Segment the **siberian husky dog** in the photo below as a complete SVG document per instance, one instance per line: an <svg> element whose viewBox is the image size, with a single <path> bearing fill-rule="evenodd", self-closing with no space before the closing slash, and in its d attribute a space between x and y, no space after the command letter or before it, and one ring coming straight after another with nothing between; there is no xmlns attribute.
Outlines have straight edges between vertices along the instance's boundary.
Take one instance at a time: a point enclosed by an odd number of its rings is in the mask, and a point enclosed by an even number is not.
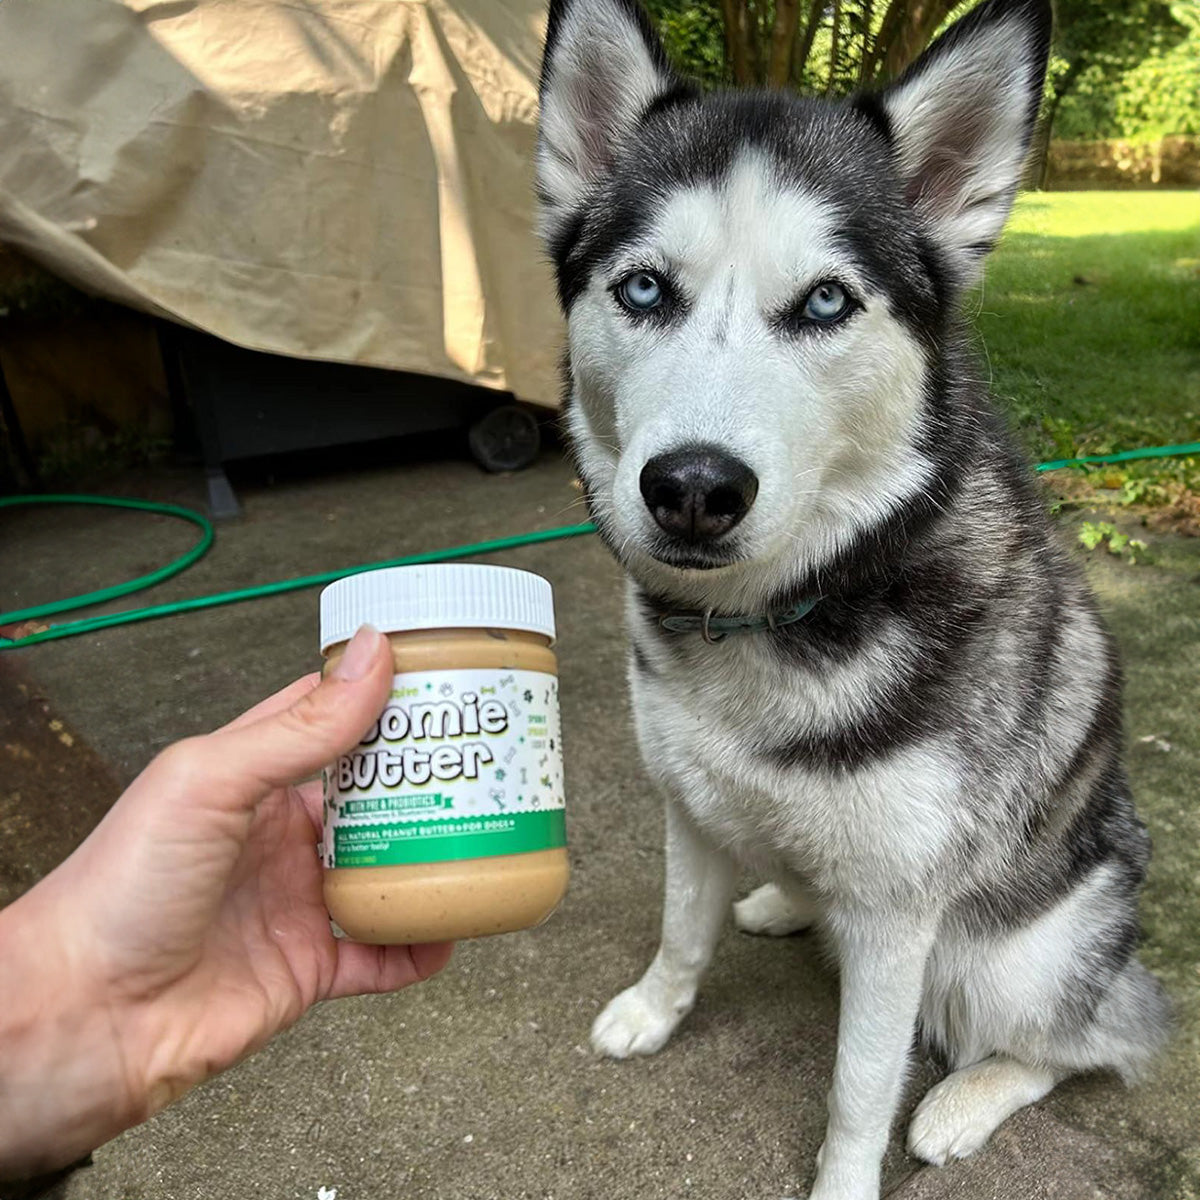
<svg viewBox="0 0 1200 1200"><path fill-rule="evenodd" d="M676 77L636 0L552 0L542 80L537 170L542 226L568 322L568 431L599 534L627 571L632 703L644 763L666 797L667 863L661 946L642 979L607 1004L591 1032L596 1051L619 1058L658 1051L691 1007L733 896L739 867L770 880L734 906L737 925L750 933L785 934L816 924L827 934L840 970L840 1039L812 1198L873 1199L915 1030L951 1068L916 1109L907 1142L914 1155L938 1165L978 1149L1000 1123L1072 1073L1107 1067L1135 1079L1166 1038L1170 1015L1161 987L1136 959L1138 894L1150 850L1123 771L1119 665L1085 581L1050 529L1030 472L990 404L959 310L1010 210L1039 104L1051 33L1049 0L988 0L959 21L890 87L838 102L759 92L703 94Z"/></svg>

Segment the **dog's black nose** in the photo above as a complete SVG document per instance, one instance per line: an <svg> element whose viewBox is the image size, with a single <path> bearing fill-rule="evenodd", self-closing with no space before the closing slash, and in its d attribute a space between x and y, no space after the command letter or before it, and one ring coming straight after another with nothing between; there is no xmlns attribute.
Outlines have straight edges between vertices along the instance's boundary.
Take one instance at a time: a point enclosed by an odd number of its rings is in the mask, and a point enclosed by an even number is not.
<svg viewBox="0 0 1200 1200"><path fill-rule="evenodd" d="M658 525L671 536L693 542L715 539L738 524L754 502L758 488L757 476L745 463L716 447L699 445L687 447L656 456L646 463L640 474L640 489L646 504Z"/></svg>

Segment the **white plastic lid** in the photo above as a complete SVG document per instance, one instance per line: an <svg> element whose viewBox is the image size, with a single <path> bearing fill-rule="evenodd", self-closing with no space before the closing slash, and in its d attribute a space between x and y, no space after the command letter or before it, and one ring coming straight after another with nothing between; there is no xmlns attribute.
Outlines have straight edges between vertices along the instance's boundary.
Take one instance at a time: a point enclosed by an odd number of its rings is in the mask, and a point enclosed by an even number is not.
<svg viewBox="0 0 1200 1200"><path fill-rule="evenodd" d="M368 622L384 633L437 628L490 628L523 630L555 638L552 586L545 578L531 572L493 565L452 563L387 568L350 575L324 588L320 595L320 651L351 638L361 625Z"/></svg>

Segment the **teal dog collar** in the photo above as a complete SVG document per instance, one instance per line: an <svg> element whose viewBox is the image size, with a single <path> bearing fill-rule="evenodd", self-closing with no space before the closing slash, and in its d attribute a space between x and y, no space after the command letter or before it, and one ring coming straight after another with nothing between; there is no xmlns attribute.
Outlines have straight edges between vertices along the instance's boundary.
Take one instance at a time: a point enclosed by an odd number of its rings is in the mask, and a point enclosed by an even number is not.
<svg viewBox="0 0 1200 1200"><path fill-rule="evenodd" d="M755 632L765 630L774 630L802 619L817 605L819 599L808 599L783 610L769 610L765 613L739 616L714 616L711 608L703 613L689 612L672 612L664 614L658 619L660 627L673 633L686 633L699 632L705 641L711 644L731 633Z"/></svg>

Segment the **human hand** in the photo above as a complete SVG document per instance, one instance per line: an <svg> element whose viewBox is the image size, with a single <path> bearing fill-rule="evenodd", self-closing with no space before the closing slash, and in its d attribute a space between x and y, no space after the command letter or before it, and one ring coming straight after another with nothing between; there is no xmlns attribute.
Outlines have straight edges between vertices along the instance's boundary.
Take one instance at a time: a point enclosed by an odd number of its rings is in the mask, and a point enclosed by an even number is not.
<svg viewBox="0 0 1200 1200"><path fill-rule="evenodd" d="M39 1171L74 1159L255 1050L321 999L394 990L436 974L450 957L450 945L375 947L334 939L321 895L321 867L315 848L320 833L320 783L294 784L354 746L384 706L392 675L391 654L382 634L362 629L324 682L315 675L298 681L216 732L174 744L149 764L70 859L0 915L0 1172Z"/></svg>

